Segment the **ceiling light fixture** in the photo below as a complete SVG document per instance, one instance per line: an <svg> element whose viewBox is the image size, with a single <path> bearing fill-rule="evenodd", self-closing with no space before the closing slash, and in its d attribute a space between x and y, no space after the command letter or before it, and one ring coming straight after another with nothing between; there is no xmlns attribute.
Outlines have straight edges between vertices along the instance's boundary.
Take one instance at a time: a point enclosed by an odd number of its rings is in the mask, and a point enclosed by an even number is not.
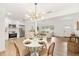
<svg viewBox="0 0 79 59"><path fill-rule="evenodd" d="M32 13L32 17L31 15L32 20L36 20L41 19L40 13L39 15L37 12L37 3L34 3L35 7L34 13Z"/></svg>
<svg viewBox="0 0 79 59"><path fill-rule="evenodd" d="M25 17L31 19L29 20L37 21L42 19L41 13L38 13L37 10L37 5L39 4L35 3L34 4L34 11L32 11L32 13L30 15L28 14L25 15Z"/></svg>

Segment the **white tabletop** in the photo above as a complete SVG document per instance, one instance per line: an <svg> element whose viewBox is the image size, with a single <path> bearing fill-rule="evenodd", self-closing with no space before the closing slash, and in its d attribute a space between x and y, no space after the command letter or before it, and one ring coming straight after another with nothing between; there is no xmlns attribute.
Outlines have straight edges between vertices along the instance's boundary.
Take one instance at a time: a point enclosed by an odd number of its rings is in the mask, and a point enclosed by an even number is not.
<svg viewBox="0 0 79 59"><path fill-rule="evenodd" d="M24 45L28 47L40 47L44 45L39 44L39 40L34 38L35 39L29 40L31 39L27 39L23 41ZM28 41L32 42L30 44L26 44L24 43Z"/></svg>

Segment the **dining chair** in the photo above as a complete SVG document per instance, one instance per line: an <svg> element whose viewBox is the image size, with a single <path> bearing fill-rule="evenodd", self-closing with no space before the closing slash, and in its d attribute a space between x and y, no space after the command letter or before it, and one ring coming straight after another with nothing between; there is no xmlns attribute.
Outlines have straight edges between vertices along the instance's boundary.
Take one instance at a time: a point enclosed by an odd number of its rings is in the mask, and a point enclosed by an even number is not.
<svg viewBox="0 0 79 59"><path fill-rule="evenodd" d="M16 44L14 42L14 45L16 49L16 56L20 56L20 53L18 48Z"/></svg>
<svg viewBox="0 0 79 59"><path fill-rule="evenodd" d="M47 50L47 46L45 42L41 42L39 43L43 45L40 52L39 51L39 56L43 56L46 55Z"/></svg>
<svg viewBox="0 0 79 59"><path fill-rule="evenodd" d="M41 53L38 54L41 56L53 56L54 49L55 47L55 43L54 42L52 43L51 44L47 50L42 50Z"/></svg>
<svg viewBox="0 0 79 59"><path fill-rule="evenodd" d="M53 54L55 46L55 42L51 43L51 44L48 49L47 54L47 56L53 56Z"/></svg>
<svg viewBox="0 0 79 59"><path fill-rule="evenodd" d="M26 56L30 55L30 51L23 45L22 41L18 40L13 41L15 42L15 47L17 48L17 52L19 52L19 55L22 56Z"/></svg>
<svg viewBox="0 0 79 59"><path fill-rule="evenodd" d="M47 42L50 43L51 43L51 39L52 41L51 37L47 37Z"/></svg>
<svg viewBox="0 0 79 59"><path fill-rule="evenodd" d="M8 56L15 56L20 55L16 52L17 50L15 46L14 41L15 40L6 40L5 43L5 49L6 47L5 55Z"/></svg>

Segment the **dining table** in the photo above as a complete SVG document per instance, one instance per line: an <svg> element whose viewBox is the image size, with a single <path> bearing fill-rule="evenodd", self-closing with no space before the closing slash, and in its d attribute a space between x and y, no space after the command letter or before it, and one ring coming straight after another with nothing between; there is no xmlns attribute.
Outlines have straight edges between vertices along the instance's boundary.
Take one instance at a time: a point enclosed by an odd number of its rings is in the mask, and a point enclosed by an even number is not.
<svg viewBox="0 0 79 59"><path fill-rule="evenodd" d="M30 51L31 49L31 56L38 56L39 55L38 51L40 51L38 49L44 45L38 43L40 42L39 38L35 38L37 37L31 39L27 39L23 41L24 46L28 47L29 49ZM28 44L26 44L26 42L31 42Z"/></svg>

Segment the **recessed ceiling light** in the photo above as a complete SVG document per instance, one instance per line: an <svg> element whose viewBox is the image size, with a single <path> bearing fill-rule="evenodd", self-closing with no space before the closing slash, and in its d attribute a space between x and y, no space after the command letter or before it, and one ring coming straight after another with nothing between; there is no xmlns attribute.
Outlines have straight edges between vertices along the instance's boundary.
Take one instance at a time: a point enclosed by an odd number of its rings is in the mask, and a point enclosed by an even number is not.
<svg viewBox="0 0 79 59"><path fill-rule="evenodd" d="M46 14L46 12L42 12L41 14Z"/></svg>
<svg viewBox="0 0 79 59"><path fill-rule="evenodd" d="M64 27L68 29L71 27L69 26Z"/></svg>
<svg viewBox="0 0 79 59"><path fill-rule="evenodd" d="M8 11L7 15L11 15L10 11L9 13Z"/></svg>
<svg viewBox="0 0 79 59"><path fill-rule="evenodd" d="M30 17L30 16L26 14L25 17Z"/></svg>

